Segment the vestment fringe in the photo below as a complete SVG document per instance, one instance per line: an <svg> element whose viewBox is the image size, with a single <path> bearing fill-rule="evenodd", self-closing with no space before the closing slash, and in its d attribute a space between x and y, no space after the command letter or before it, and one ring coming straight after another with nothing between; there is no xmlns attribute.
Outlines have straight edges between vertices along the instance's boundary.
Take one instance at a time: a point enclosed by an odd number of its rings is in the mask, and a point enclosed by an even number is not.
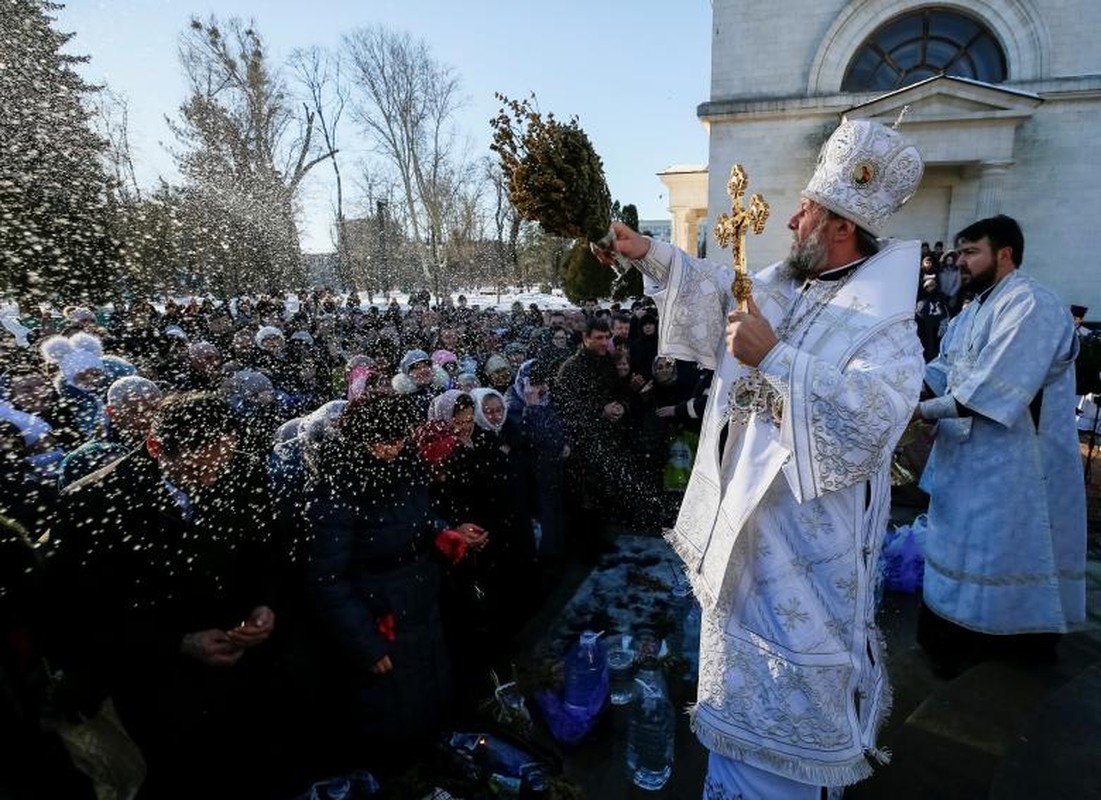
<svg viewBox="0 0 1101 800"><path fill-rule="evenodd" d="M844 762L829 764L811 761L807 756L790 756L759 747L744 747L728 737L719 736L709 727L698 724L695 706L690 710L691 728L704 747L728 758L784 776L796 781L816 786L848 786L871 776L873 771L868 759L863 753Z"/></svg>

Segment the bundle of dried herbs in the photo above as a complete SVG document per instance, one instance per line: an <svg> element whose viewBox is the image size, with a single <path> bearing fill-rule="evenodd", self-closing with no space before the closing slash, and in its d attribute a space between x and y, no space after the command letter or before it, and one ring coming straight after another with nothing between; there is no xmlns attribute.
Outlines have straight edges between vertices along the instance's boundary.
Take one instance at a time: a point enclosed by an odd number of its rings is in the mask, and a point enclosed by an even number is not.
<svg viewBox="0 0 1101 800"><path fill-rule="evenodd" d="M492 150L497 153L506 178L510 201L524 219L538 222L549 234L597 242L607 236L611 221L611 200L601 160L575 117L565 124L550 113L544 116L534 106L534 97L520 101L510 99L498 93L496 97L503 105L498 114L491 122L494 132Z"/></svg>

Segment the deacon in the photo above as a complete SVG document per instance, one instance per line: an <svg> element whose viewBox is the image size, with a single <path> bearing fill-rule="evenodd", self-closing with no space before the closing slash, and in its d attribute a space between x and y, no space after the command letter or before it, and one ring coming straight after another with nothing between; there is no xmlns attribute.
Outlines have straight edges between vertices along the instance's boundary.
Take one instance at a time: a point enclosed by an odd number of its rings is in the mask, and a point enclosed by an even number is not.
<svg viewBox="0 0 1101 800"><path fill-rule="evenodd" d="M697 738L711 751L705 793L708 798L817 798L867 777L880 754L874 738L889 705L873 593L880 539L888 518L890 457L918 399L923 361L913 316L920 243L877 240L889 218L915 192L924 169L919 153L895 131L871 121L845 121L828 140L789 226L794 238L789 258L754 275L747 311L734 311L730 268L698 259L616 224L614 250L639 266L660 309L660 353L716 369L694 468L674 531L669 533L703 609L698 700L691 713Z"/></svg>
<svg viewBox="0 0 1101 800"><path fill-rule="evenodd" d="M930 498L922 606L917 639L931 656L938 671L950 677L972 661L992 657L1051 660L1060 635L1085 618L1086 509L1082 464L1075 418L1075 362L1081 342L1064 301L1020 270L1025 242L1018 223L1005 215L974 222L955 237L961 270L968 274L975 300L950 324L938 356L925 367L926 398L913 416L936 423L935 444L921 481Z"/></svg>

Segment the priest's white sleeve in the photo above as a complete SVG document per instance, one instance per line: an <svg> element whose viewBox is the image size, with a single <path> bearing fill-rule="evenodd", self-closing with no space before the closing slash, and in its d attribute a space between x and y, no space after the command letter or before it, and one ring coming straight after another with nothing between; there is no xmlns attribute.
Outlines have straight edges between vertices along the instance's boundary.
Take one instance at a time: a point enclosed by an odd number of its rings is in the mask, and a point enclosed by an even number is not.
<svg viewBox="0 0 1101 800"><path fill-rule="evenodd" d="M646 257L633 263L643 272L645 293L653 298L658 308L659 324L658 354L697 363L707 369L717 369L723 350L727 315L733 300L730 288L732 269L728 266L691 257L668 243L653 241Z"/></svg>

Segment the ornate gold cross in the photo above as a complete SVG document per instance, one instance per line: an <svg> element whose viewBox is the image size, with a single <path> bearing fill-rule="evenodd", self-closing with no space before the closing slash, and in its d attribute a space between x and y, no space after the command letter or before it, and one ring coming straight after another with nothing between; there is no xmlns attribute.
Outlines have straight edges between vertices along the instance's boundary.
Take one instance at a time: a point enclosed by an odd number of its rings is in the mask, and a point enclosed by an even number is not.
<svg viewBox="0 0 1101 800"><path fill-rule="evenodd" d="M769 215L769 205L759 193L752 195L748 207L742 205L748 182L745 171L741 164L733 164L727 186L727 191L731 201L731 214L720 214L715 223L715 238L722 247L732 246L732 253L735 277L731 287L739 311L746 311L747 300L751 293L752 284L748 276L745 249L745 239L747 230L760 235Z"/></svg>

